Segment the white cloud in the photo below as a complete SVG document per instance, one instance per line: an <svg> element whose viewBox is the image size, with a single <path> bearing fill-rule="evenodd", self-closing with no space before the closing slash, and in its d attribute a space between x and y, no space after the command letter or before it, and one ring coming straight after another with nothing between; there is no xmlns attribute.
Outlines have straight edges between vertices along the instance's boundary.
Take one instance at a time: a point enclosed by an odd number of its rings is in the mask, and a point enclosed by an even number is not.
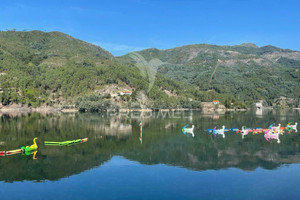
<svg viewBox="0 0 300 200"><path fill-rule="evenodd" d="M133 51L137 51L142 50L148 48L146 47L142 47L134 46L123 44L112 43L102 42L92 42L92 43L101 47L109 51L113 54L117 56L125 54Z"/></svg>

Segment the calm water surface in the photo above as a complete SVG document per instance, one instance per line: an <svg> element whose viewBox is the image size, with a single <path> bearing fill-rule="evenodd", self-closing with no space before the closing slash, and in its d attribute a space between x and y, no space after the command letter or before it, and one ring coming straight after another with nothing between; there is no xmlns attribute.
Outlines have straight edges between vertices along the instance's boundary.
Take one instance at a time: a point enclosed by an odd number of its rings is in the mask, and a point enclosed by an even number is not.
<svg viewBox="0 0 300 200"><path fill-rule="evenodd" d="M49 115L33 114L22 116L15 116L3 115L0 119L0 150L13 150L25 145L31 145L33 137L38 137L38 144L39 148L34 160L32 155L27 156L22 154L0 157L0 199L20 199L24 198L39 199L232 199L300 199L298 187L300 183L300 132L282 135L280 144L267 142L262 135L247 135L243 141L241 135L233 132L226 132L226 139L205 132L206 129L224 125L229 128L239 128L243 125L250 127L267 127L273 123L280 123L284 125L290 122L300 121L300 113L296 111L268 111L261 113L251 111L247 112L233 112L221 114L205 114L195 112L181 112L113 114L53 114ZM43 141L61 141L75 139L89 137L88 143L66 146L45 146ZM194 137L190 134L185 135L180 131L185 124L195 125ZM139 124L143 120L143 132L141 136Z"/></svg>

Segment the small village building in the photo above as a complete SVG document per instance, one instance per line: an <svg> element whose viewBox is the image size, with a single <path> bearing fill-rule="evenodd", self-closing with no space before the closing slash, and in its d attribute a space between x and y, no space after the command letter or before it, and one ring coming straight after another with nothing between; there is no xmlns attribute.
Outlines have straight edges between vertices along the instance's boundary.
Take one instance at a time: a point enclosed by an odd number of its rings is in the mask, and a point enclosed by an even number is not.
<svg viewBox="0 0 300 200"><path fill-rule="evenodd" d="M120 96L131 95L132 93L133 92L129 91L125 90L127 91L121 91L119 92Z"/></svg>
<svg viewBox="0 0 300 200"><path fill-rule="evenodd" d="M262 109L263 107L262 103L261 102L257 102L255 105L257 109Z"/></svg>
<svg viewBox="0 0 300 200"><path fill-rule="evenodd" d="M213 104L216 105L218 105L220 102L217 100L213 100Z"/></svg>

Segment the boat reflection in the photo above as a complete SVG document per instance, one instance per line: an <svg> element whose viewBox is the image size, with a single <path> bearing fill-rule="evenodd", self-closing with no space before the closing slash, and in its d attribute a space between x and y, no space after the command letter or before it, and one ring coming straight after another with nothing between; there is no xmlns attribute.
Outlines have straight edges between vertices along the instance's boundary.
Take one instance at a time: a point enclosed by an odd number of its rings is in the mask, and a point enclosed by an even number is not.
<svg viewBox="0 0 300 200"><path fill-rule="evenodd" d="M194 125L192 125L192 128L187 128L188 126L188 124L186 125L182 128L182 133L186 135L190 134L193 138L195 136L193 130L194 132Z"/></svg>
<svg viewBox="0 0 300 200"><path fill-rule="evenodd" d="M140 134L139 139L142 145L143 141L143 127L142 120L139 124L140 130Z"/></svg>
<svg viewBox="0 0 300 200"><path fill-rule="evenodd" d="M33 158L34 160L38 159L36 157L37 152L38 152L37 150L33 151L27 151L23 152L21 148L20 150L10 151L7 152L3 154L1 154L2 157L7 156L17 155L18 154L24 156L28 156L33 155L32 159Z"/></svg>

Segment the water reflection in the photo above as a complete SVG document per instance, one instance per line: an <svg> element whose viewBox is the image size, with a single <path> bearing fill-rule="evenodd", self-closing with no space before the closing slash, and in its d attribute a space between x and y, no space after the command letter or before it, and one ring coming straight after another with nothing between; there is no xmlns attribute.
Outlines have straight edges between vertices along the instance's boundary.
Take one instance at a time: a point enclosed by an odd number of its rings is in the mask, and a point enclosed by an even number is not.
<svg viewBox="0 0 300 200"><path fill-rule="evenodd" d="M194 111L193 113L189 112L173 114L169 113L137 115L123 115L77 114L73 115L63 114L55 114L45 115L35 114L13 117L5 115L0 118L0 150L14 149L25 144L31 144L33 137L38 137L39 152L31 155L38 160L33 160L31 156L18 156L0 157L0 181L11 181L33 180L37 181L48 180L57 180L61 178L70 176L101 165L109 160L114 156L121 156L144 164L151 165L160 163L175 166L179 166L195 170L219 169L233 167L245 170L253 170L259 167L273 169L283 164L300 163L300 136L294 132L281 136L281 144L265 142L263 134L249 135L243 140L239 134L232 132L226 132L226 138L216 137L204 130L221 124L227 127L266 127L270 124L280 122L285 125L290 121L294 122L299 120L299 112L289 112L286 116L286 121L280 119L281 113L266 112L263 118L257 118L255 112L237 113L227 113L220 115L216 122L213 118ZM43 141L62 141L89 137L88 142L78 145L55 148L43 145ZM194 124L193 137L187 137L181 133L182 126L189 123ZM143 123L139 120L143 118Z"/></svg>
<svg viewBox="0 0 300 200"><path fill-rule="evenodd" d="M263 109L261 108L257 108L256 111L256 116L262 118L263 114Z"/></svg>
<svg viewBox="0 0 300 200"><path fill-rule="evenodd" d="M143 127L142 120L139 124L140 130L140 134L139 139L142 145L143 141Z"/></svg>
<svg viewBox="0 0 300 200"><path fill-rule="evenodd" d="M37 159L36 155L38 151L37 150L33 151L27 151L23 152L22 150L13 150L15 151L10 151L7 153L8 152L4 153L0 153L2 154L0 156L4 157L5 156L20 155L24 156L28 156L33 155L32 157L35 161Z"/></svg>
<svg viewBox="0 0 300 200"><path fill-rule="evenodd" d="M186 125L182 128L182 130L183 134L188 135L190 134L193 138L195 136L194 133L194 127L195 127L193 124L191 128L188 128L188 124Z"/></svg>

